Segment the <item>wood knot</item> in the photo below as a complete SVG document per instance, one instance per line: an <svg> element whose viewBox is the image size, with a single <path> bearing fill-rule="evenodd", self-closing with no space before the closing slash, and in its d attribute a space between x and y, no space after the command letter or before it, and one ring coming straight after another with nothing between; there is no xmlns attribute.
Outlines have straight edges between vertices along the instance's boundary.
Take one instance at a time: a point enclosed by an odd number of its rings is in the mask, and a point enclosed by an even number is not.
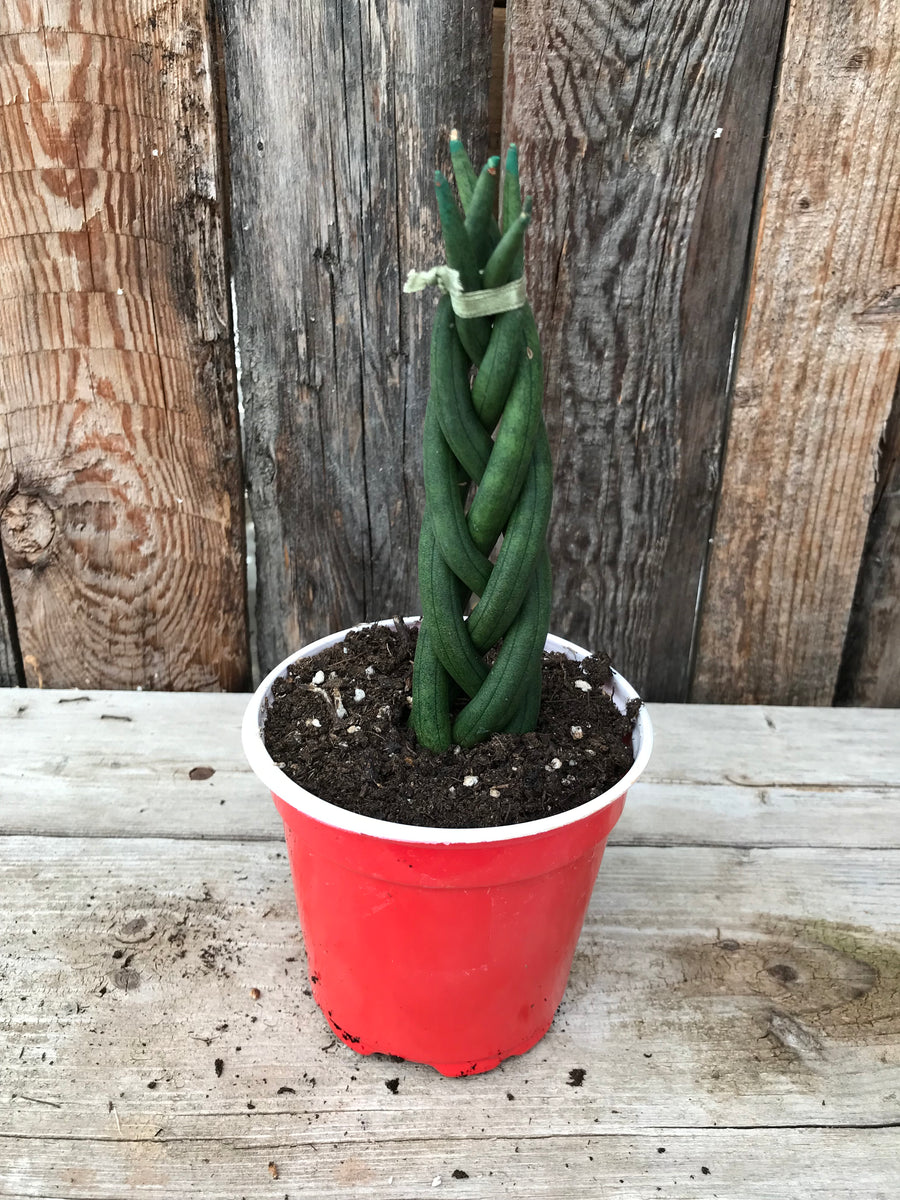
<svg viewBox="0 0 900 1200"><path fill-rule="evenodd" d="M115 936L117 941L126 945L134 945L150 941L154 937L156 930L154 925L149 922L145 916L140 915L122 924ZM130 959L126 959L124 965L129 966ZM122 954L119 950L114 954Z"/></svg>
<svg viewBox="0 0 900 1200"><path fill-rule="evenodd" d="M870 68L873 64L875 57L875 51L873 47L867 46L863 46L858 48L850 54L846 61L845 66L848 71L858 71Z"/></svg>
<svg viewBox="0 0 900 1200"><path fill-rule="evenodd" d="M12 567L19 568L35 566L49 558L49 550L56 534L56 520L50 507L37 496L17 491L8 501L0 514L0 533Z"/></svg>
<svg viewBox="0 0 900 1200"><path fill-rule="evenodd" d="M896 320L900 315L900 284L896 284L887 288L878 295L868 300L861 311L854 313L855 319L861 322L879 322L887 320Z"/></svg>
<svg viewBox="0 0 900 1200"><path fill-rule="evenodd" d="M771 1010L766 1034L801 1060L815 1059L822 1056L823 1044L815 1032L791 1014L778 1010Z"/></svg>
<svg viewBox="0 0 900 1200"><path fill-rule="evenodd" d="M799 977L795 968L785 963L778 963L766 968L766 974L784 984L792 983L797 981Z"/></svg>
<svg viewBox="0 0 900 1200"><path fill-rule="evenodd" d="M123 967L113 972L111 976L111 980L114 986L119 989L128 992L136 990L140 987L141 981L140 973L136 969L129 967Z"/></svg>

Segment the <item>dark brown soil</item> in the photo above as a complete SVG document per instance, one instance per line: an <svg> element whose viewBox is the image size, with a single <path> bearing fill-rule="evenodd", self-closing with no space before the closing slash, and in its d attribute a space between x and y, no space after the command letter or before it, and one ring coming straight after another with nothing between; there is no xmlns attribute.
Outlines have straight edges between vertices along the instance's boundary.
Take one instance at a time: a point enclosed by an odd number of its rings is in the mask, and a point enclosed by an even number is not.
<svg viewBox="0 0 900 1200"><path fill-rule="evenodd" d="M497 735L478 746L435 755L419 746L408 723L416 630L376 626L350 633L345 641L314 658L300 659L274 687L263 737L270 756L291 779L331 803L368 816L405 824L442 828L485 827L518 823L557 814L587 801L616 783L632 765L631 734L640 701L631 702L627 716L620 713L603 687L611 681L609 658L603 654L578 663L558 654L544 656L541 717L536 731L525 735Z"/></svg>

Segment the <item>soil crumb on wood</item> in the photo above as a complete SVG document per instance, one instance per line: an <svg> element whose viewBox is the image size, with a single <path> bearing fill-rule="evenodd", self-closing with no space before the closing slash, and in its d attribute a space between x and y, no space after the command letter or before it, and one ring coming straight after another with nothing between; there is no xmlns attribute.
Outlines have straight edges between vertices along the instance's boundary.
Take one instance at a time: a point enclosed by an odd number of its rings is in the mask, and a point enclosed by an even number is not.
<svg viewBox="0 0 900 1200"><path fill-rule="evenodd" d="M576 1087L582 1087L586 1074L586 1070L582 1068L572 1068L569 1072L569 1079L566 1081L569 1086Z"/></svg>
<svg viewBox="0 0 900 1200"><path fill-rule="evenodd" d="M544 655L541 713L536 731L523 735L497 734L478 746L436 755L419 746L409 722L416 630L397 627L375 626L349 633L345 641L312 658L299 659L276 685L265 717L264 742L271 757L291 780L331 803L369 817L406 824L442 828L486 827L513 824L555 815L582 804L614 785L632 765L631 734L641 701L630 701L626 715L619 712L605 688L611 683L610 658L602 654L577 663L559 654Z"/></svg>

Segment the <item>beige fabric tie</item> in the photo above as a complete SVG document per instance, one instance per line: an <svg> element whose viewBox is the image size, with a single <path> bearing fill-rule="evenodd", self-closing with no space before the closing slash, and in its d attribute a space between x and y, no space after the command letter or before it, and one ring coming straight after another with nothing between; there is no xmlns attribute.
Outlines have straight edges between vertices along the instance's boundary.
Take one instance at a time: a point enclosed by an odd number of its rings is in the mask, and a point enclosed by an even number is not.
<svg viewBox="0 0 900 1200"><path fill-rule="evenodd" d="M497 288L468 292L464 291L458 270L445 266L437 266L427 271L410 271L403 289L405 293L413 293L434 285L449 295L454 312L461 318L471 318L495 315L523 307L527 301L524 276Z"/></svg>

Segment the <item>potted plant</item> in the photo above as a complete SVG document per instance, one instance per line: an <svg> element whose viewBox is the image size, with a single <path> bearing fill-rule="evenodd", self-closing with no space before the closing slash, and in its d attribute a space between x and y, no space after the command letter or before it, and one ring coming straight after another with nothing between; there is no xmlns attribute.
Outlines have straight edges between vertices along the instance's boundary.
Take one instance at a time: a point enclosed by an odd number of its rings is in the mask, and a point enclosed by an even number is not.
<svg viewBox="0 0 900 1200"><path fill-rule="evenodd" d="M552 487L550 456L541 408L542 372L538 335L523 285L523 242L532 203L521 199L515 146L507 154L499 224L496 218L499 160L493 157L477 176L455 131L449 147L462 211L440 171L435 184L448 265L409 277L407 291L436 282L445 292L437 307L431 345L431 387L424 427L425 514L420 539L419 576L423 616L335 633L298 651L263 679L245 714L242 739L251 767L272 791L284 828L314 996L336 1035L361 1053L381 1052L429 1064L449 1076L480 1072L532 1047L546 1032L561 999L607 837L623 809L626 791L648 761L652 737L649 719L629 683L581 648L549 635L550 572L546 546ZM538 722L543 676L557 689L547 704L563 713L558 753ZM394 702L369 696L390 669L365 662L369 647L390 639ZM353 756L364 763L355 794L336 802L330 788ZM607 720L601 754L585 743ZM525 805L515 810L504 791L515 781ZM581 779L584 767L600 770L602 758L614 773ZM436 789L458 805L448 812L433 798ZM308 707L280 709L291 695ZM404 649L416 642L411 673Z"/></svg>

